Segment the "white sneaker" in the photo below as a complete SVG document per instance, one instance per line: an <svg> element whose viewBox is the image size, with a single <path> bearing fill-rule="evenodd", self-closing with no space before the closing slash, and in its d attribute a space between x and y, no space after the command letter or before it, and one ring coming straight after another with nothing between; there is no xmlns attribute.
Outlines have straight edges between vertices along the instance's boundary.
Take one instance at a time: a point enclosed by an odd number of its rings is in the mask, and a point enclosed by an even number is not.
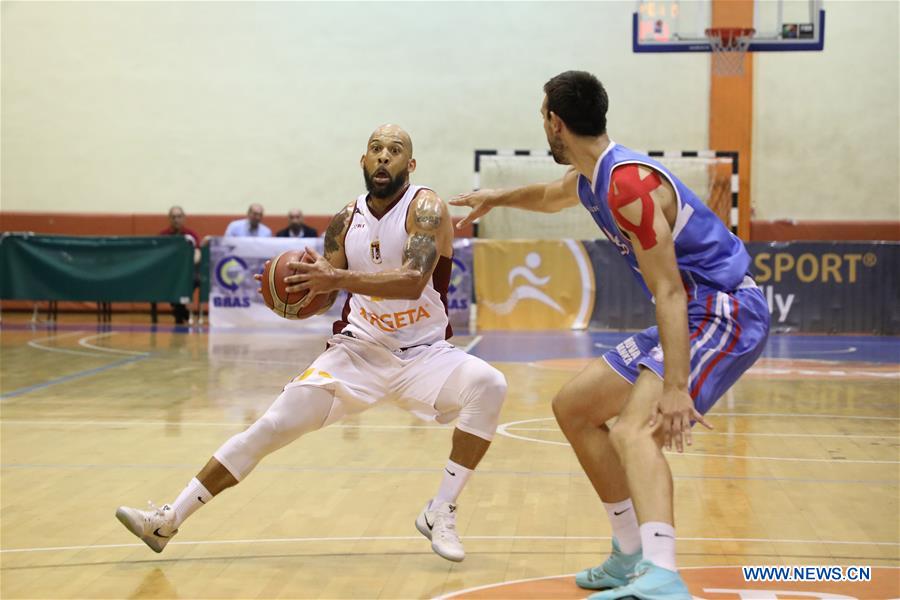
<svg viewBox="0 0 900 600"><path fill-rule="evenodd" d="M432 548L435 553L448 560L461 563L465 556L465 552L456 530L456 505L445 502L438 504L429 501L416 520L416 529L432 542Z"/></svg>
<svg viewBox="0 0 900 600"><path fill-rule="evenodd" d="M179 530L174 529L175 511L169 504L157 508L152 502L148 502L150 510L140 510L123 506L118 508L116 512L117 519L132 533L138 537L157 553L161 552L170 540Z"/></svg>

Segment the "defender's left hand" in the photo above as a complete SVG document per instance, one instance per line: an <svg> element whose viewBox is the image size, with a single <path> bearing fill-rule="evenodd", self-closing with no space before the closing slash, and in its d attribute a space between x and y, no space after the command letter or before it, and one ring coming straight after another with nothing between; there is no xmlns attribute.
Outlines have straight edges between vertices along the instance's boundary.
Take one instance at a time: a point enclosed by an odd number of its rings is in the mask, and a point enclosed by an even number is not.
<svg viewBox="0 0 900 600"><path fill-rule="evenodd" d="M661 421L664 437L664 446L671 450L673 441L678 452L683 452L685 441L687 446L692 445L691 428L691 420L696 421L709 429L713 428L695 408L691 396L686 388L670 388L664 387L663 393L650 422L650 426L654 427Z"/></svg>
<svg viewBox="0 0 900 600"><path fill-rule="evenodd" d="M310 262L301 262L291 261L286 265L296 274L286 277L285 282L289 285L284 289L290 293L309 290L308 298L311 298L316 295L333 291L337 288L337 273L333 266L321 255L307 246L306 253L314 260Z"/></svg>

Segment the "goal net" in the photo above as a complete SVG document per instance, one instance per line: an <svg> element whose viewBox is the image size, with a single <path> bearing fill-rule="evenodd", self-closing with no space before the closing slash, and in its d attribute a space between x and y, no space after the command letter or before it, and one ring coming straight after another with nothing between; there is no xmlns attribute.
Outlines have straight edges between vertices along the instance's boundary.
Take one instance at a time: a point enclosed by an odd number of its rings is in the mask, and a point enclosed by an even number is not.
<svg viewBox="0 0 900 600"><path fill-rule="evenodd" d="M682 151L678 152L651 152L645 153L662 164L700 197L734 232L738 228L738 200L737 153L709 151ZM580 204L557 213L540 213L514 209L496 209L482 217L478 223L478 237L500 239L558 239L562 238L581 239L593 239L604 237L588 212ZM475 188L507 188L559 179L568 167L556 164L547 151L509 150L477 150L475 154Z"/></svg>

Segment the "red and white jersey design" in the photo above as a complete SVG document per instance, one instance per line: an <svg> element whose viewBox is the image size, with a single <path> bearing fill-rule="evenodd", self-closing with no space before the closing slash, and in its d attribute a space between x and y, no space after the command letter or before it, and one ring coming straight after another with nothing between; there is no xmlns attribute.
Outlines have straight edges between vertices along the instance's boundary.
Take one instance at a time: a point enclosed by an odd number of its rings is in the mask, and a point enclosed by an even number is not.
<svg viewBox="0 0 900 600"><path fill-rule="evenodd" d="M452 263L451 258L440 256L434 272L418 300L392 299L350 293L341 318L334 325L334 333L346 331L359 338L378 343L393 351L420 345L429 345L452 336L447 313L446 298ZM378 272L402 268L404 251L409 235L406 228L406 221L410 204L423 186L410 185L404 194L379 219L370 210L366 201L368 194L362 194L357 199L344 244L349 271Z"/></svg>

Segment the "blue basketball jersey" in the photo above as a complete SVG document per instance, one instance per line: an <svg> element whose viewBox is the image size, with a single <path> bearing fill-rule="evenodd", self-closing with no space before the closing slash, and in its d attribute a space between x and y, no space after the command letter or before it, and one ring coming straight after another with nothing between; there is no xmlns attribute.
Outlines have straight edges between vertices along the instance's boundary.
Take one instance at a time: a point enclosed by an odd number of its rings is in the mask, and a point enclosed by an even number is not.
<svg viewBox="0 0 900 600"><path fill-rule="evenodd" d="M671 184L675 191L677 203L677 214L672 233L678 266L686 285L700 283L714 289L727 292L737 289L749 272L750 257L742 242L725 225L693 192L657 161L610 141L609 145L596 164L592 185L583 175L578 177L578 194L581 202L591 214L594 220L631 266L635 276L648 295L652 296L640 271L630 239L619 229L609 207L607 198L612 170L617 166L625 164L638 164L652 167Z"/></svg>

